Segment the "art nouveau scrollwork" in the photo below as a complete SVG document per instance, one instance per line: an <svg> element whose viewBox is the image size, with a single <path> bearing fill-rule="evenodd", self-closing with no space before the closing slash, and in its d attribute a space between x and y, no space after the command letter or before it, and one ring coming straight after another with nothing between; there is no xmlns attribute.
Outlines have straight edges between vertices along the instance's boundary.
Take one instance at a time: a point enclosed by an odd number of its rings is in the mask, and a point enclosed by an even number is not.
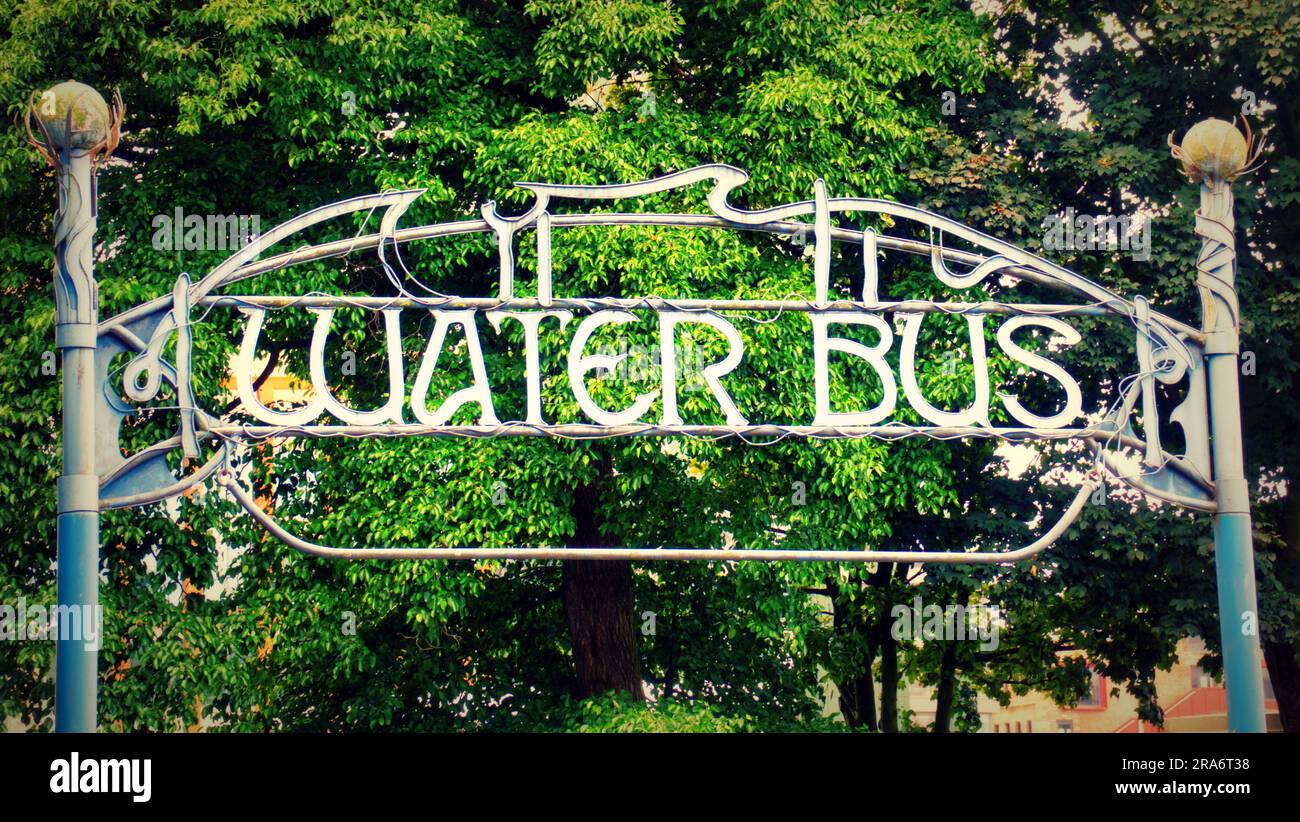
<svg viewBox="0 0 1300 822"><path fill-rule="evenodd" d="M956 436L1080 440L1095 449L1099 464L1145 494L1197 509L1211 508L1202 331L1154 311L1142 297L1132 301L1035 255L934 213L879 199L832 197L818 180L811 199L753 211L731 207L728 196L748 179L744 171L725 165L706 165L635 183L608 185L518 184L534 195L534 203L518 216L503 215L489 202L478 219L401 229L396 224L420 191L391 192L336 203L285 222L193 284L183 277L170 296L103 323L101 344L137 354L124 373L124 392L134 402L150 402L164 383L176 387L180 417L176 437L155 446L160 454L177 447L192 459L201 440L212 439L227 454L249 436L557 436L587 438L625 435L855 437ZM814 244L811 299L721 300L558 296L550 253L558 232L574 226L659 225L756 231L788 236L806 234L810 219ZM726 384L744 355L745 342L724 311L742 309L807 315L813 340L815 420L752 423L732 399ZM1082 337L1064 318L1074 314L1116 314L1134 328L1134 373L1118 383L1117 402L1103 413L1087 413L1074 378L1046 352L1021 347L1012 334L1026 327L1053 335L1067 348ZM343 403L332 386L323 354L335 310L345 304L381 313L383 319L389 391L382 406L360 410ZM498 246L496 296L460 297L414 293L397 249L402 243L470 233L492 233ZM384 297L272 296L221 293L220 289L271 270L373 247L397 293ZM198 409L190 369L190 311L239 308L247 318L233 379L242 410L262 425L233 422ZM258 398L251 375L267 312L293 307L316 313L309 360L312 389L307 403L289 411L267 408ZM996 275L1063 290L1077 302L1059 305L881 299L878 259L893 252L925 255L938 281L960 292ZM643 321L637 312L655 312L662 352L659 390L640 394L625 408L602 408L586 388L591 375L617 368L625 356L592 352L587 343L599 328ZM930 403L916 378L917 341L928 313L961 313L966 327L975 401L965 410L945 410ZM527 412L524 420L498 420L476 322L479 311L498 334L505 319L520 323L525 333ZM705 386L725 425L693 424L683 419L678 407L677 328L687 323L705 326L723 342L723 354L702 368ZM548 318L558 330L577 320L567 358L569 385L587 422L547 423L542 414L538 333ZM104 454L104 474L122 487L109 504L133 504L158 498L219 471L223 485L238 490L237 476L208 464L182 481L156 472L149 457L123 457L114 443ZM991 386L983 333L989 320L1002 321L995 338L1006 357L1058 385L1064 401L1055 413L1039 414ZM550 208L564 201L629 199L703 183L710 214L552 213ZM833 351L861 359L873 368L884 389L875 408L831 411L827 355ZM272 246L321 221L382 209L379 233L267 255ZM298 540L250 509L261 523L296 548L326 555L419 557L552 556L544 550L430 549L326 549ZM403 419L406 391L400 341L403 310L431 313L434 322L409 394L412 419ZM469 359L471 381L431 409L428 394L443 351L453 333ZM836 242L861 243L864 269L860 299L840 299L831 277L831 247ZM910 221L933 238L927 243L839 226L836 216L857 213ZM1165 416L1184 430L1184 454L1168 454L1161 437L1159 385L1185 384L1183 400ZM1050 541L1037 540L1021 552L907 552L910 561L1006 562L1043 549ZM526 231L537 241L536 297L517 296L515 249ZM650 549L616 549L628 558L717 558L717 551L690 549L681 557ZM835 551L837 560L898 561L895 551ZM886 316L895 313L902 323L897 379L887 356L896 336ZM840 335L851 324L873 329L879 341L870 346ZM919 426L900 423L894 413L901 398L924 420ZM1081 508L1080 496L1045 536L1058 535ZM478 411L475 424L453 426L449 421L467 404ZM993 403L1000 402L1016 425L997 427L991 422ZM946 248L942 236L955 237L983 253ZM165 363L162 353L174 336L178 363ZM120 420L131 410L109 404L105 413ZM1090 490L1101 478L1091 473L1080 488Z"/></svg>

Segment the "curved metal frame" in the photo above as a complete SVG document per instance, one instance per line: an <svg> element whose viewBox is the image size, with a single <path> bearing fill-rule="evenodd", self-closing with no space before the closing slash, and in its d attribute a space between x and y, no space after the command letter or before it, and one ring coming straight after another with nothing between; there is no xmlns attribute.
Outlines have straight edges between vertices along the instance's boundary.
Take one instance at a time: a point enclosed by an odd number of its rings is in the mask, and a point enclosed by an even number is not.
<svg viewBox="0 0 1300 822"><path fill-rule="evenodd" d="M1079 488L1070 504L1052 527L1026 546L1010 551L917 551L657 548L649 549L597 547L441 548L341 548L319 545L293 535L268 514L228 471L220 471L217 476L218 483L228 490L241 507L269 533L291 548L313 556L342 559L424 560L489 560L512 559L552 560L715 561L880 562L892 563L999 564L1027 559L1047 549L1076 521L1099 481L1088 478Z"/></svg>
<svg viewBox="0 0 1300 822"><path fill-rule="evenodd" d="M553 558L690 559L1000 563L1014 561L1045 549L1075 520L1098 480L1090 476L1056 525L1028 547L1009 552L841 551L532 548L340 549L313 545L286 532L220 467L236 441L284 436L546 436L581 439L612 436L803 437L1002 437L1008 439L1082 439L1089 443L1101 465L1141 493L1201 511L1215 510L1215 488L1209 476L1201 353L1207 339L1201 330L1151 310L1145 298L1127 299L1071 271L943 216L883 199L829 197L818 179L813 199L752 211L732 207L727 198L749 178L743 170L717 163L635 183L610 185L518 184L535 195L535 203L519 217L502 216L491 201L481 209L482 218L398 230L397 221L424 191L406 190L356 197L309 211L278 226L238 251L193 285L184 274L171 295L141 305L99 324L103 364L117 351L138 352L123 373L125 394L139 404L156 397L164 381L176 389L182 420L178 435L127 458L101 447L101 487L123 486L100 502L104 508L149 504L186 491L214 475L264 528L292 547L316 555L355 558ZM535 309L601 310L660 309L713 313L731 310L823 312L944 312L970 314L1119 315L1136 325L1141 382L1123 390L1118 408L1102 424L1080 429L1054 429L884 425L839 427L783 425L705 426L639 424L627 426L541 425L514 422L496 426L346 425L239 426L222 423L196 407L186 361L178 370L161 358L172 333L188 361L190 311L195 307L235 306L256 309L297 306L326 311L343 304L381 310L404 307L504 310ZM554 297L550 269L550 240L555 229L580 226L651 226L734 229L788 236L806 234L813 217L815 298L808 300L719 300L647 298ZM388 250L415 240L487 232L496 236L501 267L497 297L418 296L409 291L388 259ZM986 302L880 301L875 256L881 249L928 256L937 279L954 288L970 287L995 274L1060 289L1090 300L1087 305L1047 305ZM293 297L215 294L214 290L284 267L374 248L399 296L355 298L316 294ZM615 200L641 196L710 181L707 199L712 215L624 213L549 214L552 200ZM1138 438L1128 422L1139 395L1144 401L1144 419L1154 419L1154 381L1172 383L1189 379L1189 397L1170 417L1187 432L1188 454L1180 458L1161 449L1157 423ZM846 212L877 214L917 223L991 251L988 256L877 233L835 227L831 215ZM382 211L379 233L305 247L259 260L262 251L319 222L362 211ZM830 249L833 241L864 244L864 283L860 300L830 300ZM514 237L527 227L536 231L539 251L537 297L515 297ZM219 451L186 477L165 483L158 478L159 457L180 446L189 458L197 456L199 440L219 441ZM1144 451L1144 463L1158 483L1128 470L1105 449L1107 443ZM119 424L129 410L107 395L100 413ZM952 272L949 261L971 266L968 272Z"/></svg>

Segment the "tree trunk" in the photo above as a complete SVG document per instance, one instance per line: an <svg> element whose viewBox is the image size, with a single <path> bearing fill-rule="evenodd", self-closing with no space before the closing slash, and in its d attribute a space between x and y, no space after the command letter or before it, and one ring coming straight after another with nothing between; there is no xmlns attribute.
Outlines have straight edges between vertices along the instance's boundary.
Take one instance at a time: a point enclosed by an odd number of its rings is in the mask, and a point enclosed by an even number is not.
<svg viewBox="0 0 1300 822"><path fill-rule="evenodd" d="M879 723L880 731L886 733L897 733L899 729L898 695L899 683L898 644L890 633L891 623L887 612L882 617L880 623L883 629L880 641L881 673L880 718Z"/></svg>
<svg viewBox="0 0 1300 822"><path fill-rule="evenodd" d="M1265 641L1263 645L1263 651L1270 679L1279 709L1279 717L1284 733L1300 733L1300 666L1295 647L1289 643Z"/></svg>
<svg viewBox="0 0 1300 822"><path fill-rule="evenodd" d="M868 656L865 674L852 678L838 684L840 692L839 705L841 713L849 727L875 731L879 730L875 707L875 694L874 681L871 675L871 667L874 660Z"/></svg>
<svg viewBox="0 0 1300 822"><path fill-rule="evenodd" d="M637 645L632 618L633 607L631 565L628 561L571 560L563 562L562 595L573 652L575 671L575 697L584 698L612 691L627 692L639 701L644 698Z"/></svg>
<svg viewBox="0 0 1300 822"><path fill-rule="evenodd" d="M875 642L868 636L863 667L854 674L836 682L839 693L839 710L849 728L861 728L872 731L878 730L875 700L875 689L872 671L875 655ZM852 638L861 629L862 621L852 602L833 598L832 603L833 628L836 633ZM834 592L838 584L832 579L827 585L828 591Z"/></svg>
<svg viewBox="0 0 1300 822"><path fill-rule="evenodd" d="M1300 655L1294 643L1262 641L1262 648L1270 680L1278 706L1280 723L1285 733L1300 733ZM1300 561L1300 495L1295 488L1289 488L1287 497L1283 505L1280 528L1286 547L1285 551L1278 554L1274 560L1279 576Z"/></svg>
<svg viewBox="0 0 1300 822"><path fill-rule="evenodd" d="M563 561L561 594L570 637L575 669L574 694L577 698L586 698L612 691L626 692L638 701L644 700L638 644L634 630L633 613L634 608L631 564L626 561L591 560ZM576 523L573 545L579 547L605 546L608 541L600 531L599 505L600 486L594 483L581 486L575 491L573 510ZM603 460L602 480L612 475L608 457Z"/></svg>
<svg viewBox="0 0 1300 822"><path fill-rule="evenodd" d="M951 723L951 712L955 691L957 648L955 641L951 640L946 643L941 660L939 674L939 681L936 694L936 711L933 731L937 734L945 734L949 732Z"/></svg>
<svg viewBox="0 0 1300 822"><path fill-rule="evenodd" d="M882 563L870 578L870 584L884 594L874 628L875 645L881 661L879 728L882 733L898 733L899 727L898 693L900 681L899 658L899 642L893 637L893 617L892 613L894 574L903 572L906 566Z"/></svg>

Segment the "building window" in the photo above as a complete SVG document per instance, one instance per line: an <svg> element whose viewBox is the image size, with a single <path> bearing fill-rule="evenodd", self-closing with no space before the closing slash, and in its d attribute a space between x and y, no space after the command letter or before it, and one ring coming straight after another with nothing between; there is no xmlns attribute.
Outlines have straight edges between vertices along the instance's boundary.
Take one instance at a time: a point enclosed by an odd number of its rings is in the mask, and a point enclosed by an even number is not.
<svg viewBox="0 0 1300 822"><path fill-rule="evenodd" d="M1074 733L1074 726L1072 720L1058 720L1056 724L1057 732L1060 733Z"/></svg>
<svg viewBox="0 0 1300 822"><path fill-rule="evenodd" d="M1020 734L1018 733L1022 733L1021 724L1018 720L1015 724L1015 733Z"/></svg>
<svg viewBox="0 0 1300 822"><path fill-rule="evenodd" d="M1026 733L1032 733L1033 731L1032 724L1032 720L1026 720Z"/></svg>
<svg viewBox="0 0 1300 822"><path fill-rule="evenodd" d="M1104 709L1106 705L1105 682L1104 678L1095 671L1091 671L1090 692L1081 699L1076 707L1080 709Z"/></svg>
<svg viewBox="0 0 1300 822"><path fill-rule="evenodd" d="M1199 665L1193 665L1191 671L1191 687L1194 689L1215 687L1215 683L1212 677Z"/></svg>

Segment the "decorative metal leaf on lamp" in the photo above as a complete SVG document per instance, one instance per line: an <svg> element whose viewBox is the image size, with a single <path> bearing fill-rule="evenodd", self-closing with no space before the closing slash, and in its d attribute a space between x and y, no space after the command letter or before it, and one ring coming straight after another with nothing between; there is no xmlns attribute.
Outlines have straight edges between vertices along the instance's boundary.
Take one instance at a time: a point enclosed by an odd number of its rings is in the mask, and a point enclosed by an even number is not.
<svg viewBox="0 0 1300 822"><path fill-rule="evenodd" d="M1217 182L1230 182L1259 168L1259 159L1266 145L1252 134L1249 124L1242 118L1245 135L1230 122L1214 118L1209 118L1197 123L1188 130L1180 144L1175 144L1172 132L1167 139L1173 156L1182 163L1184 172L1193 182L1206 182L1212 185Z"/></svg>
<svg viewBox="0 0 1300 822"><path fill-rule="evenodd" d="M112 153L119 141L124 109L120 95L115 93L111 106L94 88L81 83L69 81L56 85L33 98L27 112L26 125L28 140L42 155L51 166L58 167L60 155L66 151L83 151L97 158Z"/></svg>

